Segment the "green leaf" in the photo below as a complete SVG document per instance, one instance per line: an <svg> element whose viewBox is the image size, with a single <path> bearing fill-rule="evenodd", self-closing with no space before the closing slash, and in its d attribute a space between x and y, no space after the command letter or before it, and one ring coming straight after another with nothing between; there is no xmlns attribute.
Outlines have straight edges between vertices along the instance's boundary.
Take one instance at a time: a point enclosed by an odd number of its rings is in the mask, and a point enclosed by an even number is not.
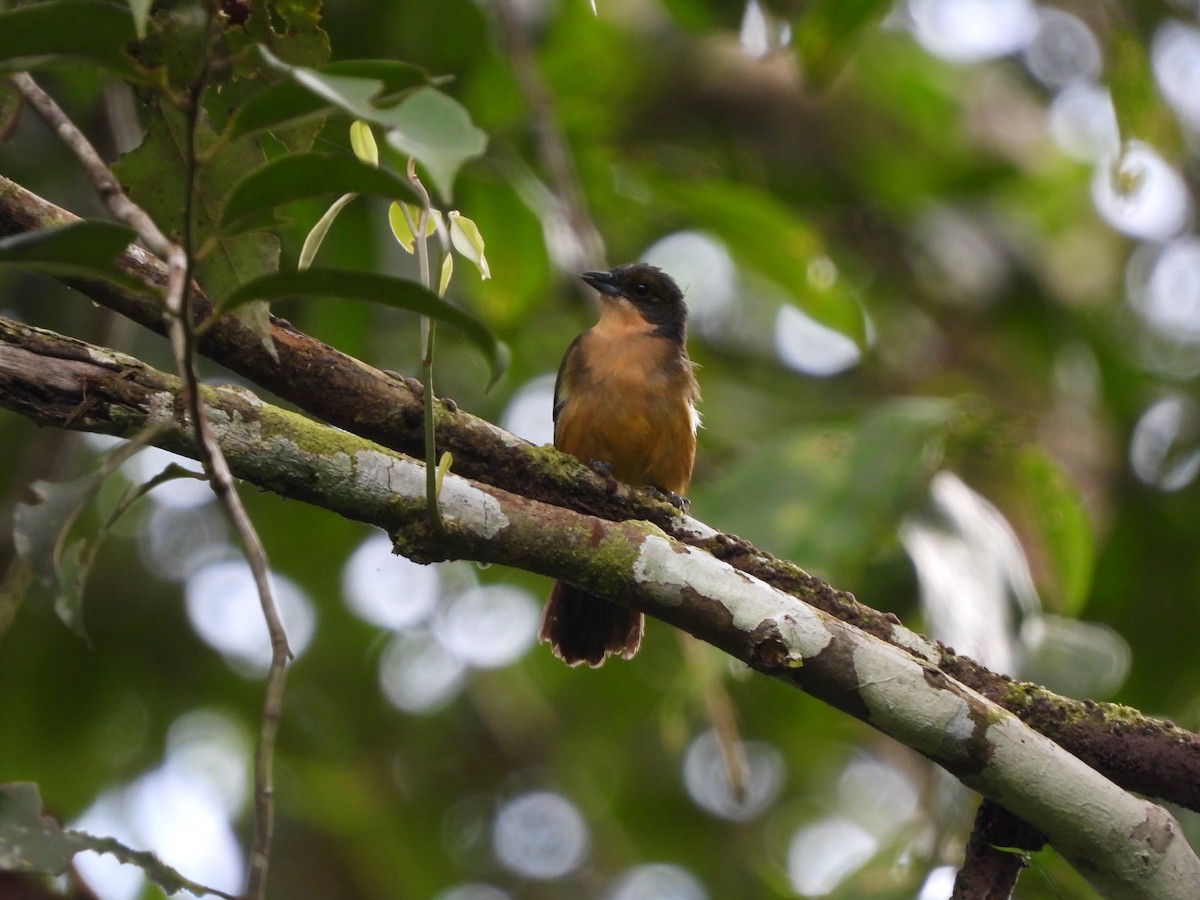
<svg viewBox="0 0 1200 900"><path fill-rule="evenodd" d="M411 254L415 252L415 236L409 222L409 216L405 216L405 211L399 203L394 202L389 205L388 214L389 225L395 238L402 248ZM409 213L413 216L413 207L409 206Z"/></svg>
<svg viewBox="0 0 1200 900"><path fill-rule="evenodd" d="M404 204L403 209L400 203L394 202L389 205L388 216L389 225L395 238L402 248L410 254L414 253L416 237L409 223L419 223L422 215L422 206L412 204ZM437 210L429 210L424 229L425 237L429 237L435 233L441 220L441 213Z"/></svg>
<svg viewBox="0 0 1200 900"><path fill-rule="evenodd" d="M230 126L230 137L236 138L262 131L271 131L332 112L340 106L293 79L289 79L267 88L245 103L236 114ZM340 76L370 80L376 91L370 98L376 105L382 107L395 102L404 94L418 87L433 84L426 70L408 64L386 60L355 60L324 65L315 70L325 76ZM280 62L271 57L276 70Z"/></svg>
<svg viewBox="0 0 1200 900"><path fill-rule="evenodd" d="M340 213L357 195L353 194L344 194L333 203L313 226L306 237L299 255L297 266L298 270L305 270L309 268L333 222Z"/></svg>
<svg viewBox="0 0 1200 900"><path fill-rule="evenodd" d="M1030 446L1021 451L1017 461L1018 482L1040 537L1040 545L1055 579L1056 593L1060 603L1059 611L1068 616L1076 615L1081 611L1089 592L1095 564L1095 546L1093 530L1085 505L1077 487L1055 461L1041 448Z"/></svg>
<svg viewBox="0 0 1200 900"><path fill-rule="evenodd" d="M117 517L111 514L103 527L87 537L72 540L71 535L81 516L93 505L105 480L125 461L151 442L157 431L150 429L108 454L97 471L68 482L35 482L31 487L35 502L17 504L13 517L13 540L16 551L37 578L54 592L56 612L66 625L81 636L85 636L82 613L82 599L87 577L100 546ZM118 508L122 512L128 504L120 504Z"/></svg>
<svg viewBox="0 0 1200 900"><path fill-rule="evenodd" d="M755 453L711 487L700 486L692 500L703 508L719 510L723 528L794 559L802 559L812 572L835 572L846 579L896 543L896 528L902 517L924 504L931 477L945 464L948 450L973 425L969 413L957 402L935 398L904 398L880 404L849 423L829 423L778 430L756 444Z"/></svg>
<svg viewBox="0 0 1200 900"><path fill-rule="evenodd" d="M382 118L382 124L390 126L387 141L402 152L415 158L427 168L440 194L447 199L452 196L453 184L458 171L467 160L482 154L487 144L487 134L474 126L467 111L453 99L431 88L419 90Z"/></svg>
<svg viewBox="0 0 1200 900"><path fill-rule="evenodd" d="M150 12L153 0L129 0L128 4L133 17L137 38L143 39L146 35Z"/></svg>
<svg viewBox="0 0 1200 900"><path fill-rule="evenodd" d="M450 225L450 235L454 248L478 268L481 278L485 280L490 278L490 271L484 251L485 247L483 238L475 222L455 210L448 214Z"/></svg>
<svg viewBox="0 0 1200 900"><path fill-rule="evenodd" d="M351 124L350 133L350 138L352 150L358 159L373 166L379 166L379 155L377 145L370 127L367 123L357 120Z"/></svg>
<svg viewBox="0 0 1200 900"><path fill-rule="evenodd" d="M289 66L273 57L263 47L261 51L269 63L319 98L356 118L387 128L385 139L396 149L414 158L427 169L439 193L446 198L451 197L454 178L465 161L481 154L486 146L488 136L473 124L467 111L454 100L431 87L420 87L394 106L380 106L384 86L378 79L331 73L327 67L320 70Z"/></svg>
<svg viewBox="0 0 1200 900"><path fill-rule="evenodd" d="M0 859L3 871L52 874L56 875L64 872L74 854L86 848L82 842L70 832L63 830L54 819L42 814L42 804L38 787L30 783L0 784Z"/></svg>
<svg viewBox="0 0 1200 900"><path fill-rule="evenodd" d="M697 31L702 31L722 28L736 29L745 8L740 4L715 4L694 0L663 0L662 5L682 27Z"/></svg>
<svg viewBox="0 0 1200 900"><path fill-rule="evenodd" d="M858 38L869 30L873 32L876 25L893 6L891 0L815 0L805 5L803 12L795 21L793 43L806 73L818 86L826 86L842 71L847 61L858 48Z"/></svg>
<svg viewBox="0 0 1200 900"><path fill-rule="evenodd" d="M193 184L189 180L192 162L188 156L188 129L185 115L173 107L160 103L143 143L116 163L114 170L133 200L141 205L167 234L183 235L185 200L191 194L191 248L198 253L197 277L210 296L218 301L240 285L278 267L279 241L272 235L261 233L225 235L220 232L218 213L224 206L229 187L239 181L243 174L259 167L265 161L262 151L252 139L224 143L215 148L216 136L203 118L197 125L195 153L202 158L211 151L200 168Z"/></svg>
<svg viewBox="0 0 1200 900"><path fill-rule="evenodd" d="M249 5L249 17L241 29L226 28L223 35L236 59L235 66L248 60L253 54L246 52L252 44L261 44L270 48L272 53L292 64L299 65L319 65L328 61L331 52L329 37L320 26L322 13L322 0L254 0Z"/></svg>
<svg viewBox="0 0 1200 900"><path fill-rule="evenodd" d="M255 299L273 300L303 296L339 298L377 303L414 312L449 324L457 328L483 353L491 369L491 385L503 374L508 362L508 349L481 321L465 311L448 303L416 282L375 273L337 269L310 269L302 272L281 272L263 277L244 285L227 298L222 310L234 308Z"/></svg>
<svg viewBox="0 0 1200 900"><path fill-rule="evenodd" d="M300 199L332 193L370 194L411 202L421 202L418 193L407 180L346 154L302 153L287 155L271 161L251 172L235 185L226 201L221 218L222 234L232 234L249 222L258 221L278 205Z"/></svg>
<svg viewBox="0 0 1200 900"><path fill-rule="evenodd" d="M121 862L137 866L169 895L184 890L198 897L210 894L233 900L231 895L191 881L163 862L150 852L133 850L113 838L97 837L81 831L62 828L54 819L42 813L43 806L37 785L29 783L0 784L0 870L17 873L59 875L65 872L71 859L76 853L87 850L112 855Z"/></svg>
<svg viewBox="0 0 1200 900"><path fill-rule="evenodd" d="M226 139L241 137L231 131L233 124L247 106L264 97L273 117L280 111L267 97L281 81L277 72L265 64L257 49L260 44L269 47L273 54L294 65L321 66L330 58L329 37L320 27L320 0L255 0L251 2L222 4L222 10L229 14L221 20L221 66L204 94L204 106ZM318 115L279 123L271 129L271 137L290 152L302 152L310 149L324 124Z"/></svg>
<svg viewBox="0 0 1200 900"><path fill-rule="evenodd" d="M16 551L40 581L54 592L56 611L65 624L81 637L85 637L82 614L82 592L88 570L83 560L84 542L68 540L74 525L97 495L103 479L90 474L68 482L35 482L30 489L35 501L18 504L14 512L14 543Z"/></svg>
<svg viewBox="0 0 1200 900"><path fill-rule="evenodd" d="M448 289L453 275L453 254L447 252L442 260L442 264L440 268L440 274L438 292L438 297L443 297Z"/></svg>
<svg viewBox="0 0 1200 900"><path fill-rule="evenodd" d="M113 262L134 239L134 231L124 226L102 221L83 221L0 238L0 264L15 265L57 275L99 277L138 290L147 290L146 285L119 269Z"/></svg>
<svg viewBox="0 0 1200 900"><path fill-rule="evenodd" d="M52 0L52 2L27 4L0 12L0 60L6 61L0 67L10 70L43 67L61 62L63 58L81 58L98 64L124 77L143 82L146 74L124 50L136 37L134 18L127 6L93 0Z"/></svg>

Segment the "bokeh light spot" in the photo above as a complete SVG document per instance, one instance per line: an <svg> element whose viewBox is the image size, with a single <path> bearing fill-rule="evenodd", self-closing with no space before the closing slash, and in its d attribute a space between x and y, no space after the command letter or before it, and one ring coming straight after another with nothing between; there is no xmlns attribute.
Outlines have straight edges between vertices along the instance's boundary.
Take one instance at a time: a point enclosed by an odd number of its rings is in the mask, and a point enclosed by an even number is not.
<svg viewBox="0 0 1200 900"><path fill-rule="evenodd" d="M269 669L272 656L269 634L264 620L254 579L246 562L238 559L214 562L203 566L190 577L186 586L186 606L192 626L202 639L225 656L228 662L245 675L262 675ZM306 593L294 581L279 575L271 575L276 603L287 632L289 644L295 657L301 657L309 644L315 630L315 610Z"/></svg>
<svg viewBox="0 0 1200 900"><path fill-rule="evenodd" d="M926 878L916 900L950 900L957 875L957 870L951 866L939 866L931 871Z"/></svg>
<svg viewBox="0 0 1200 900"><path fill-rule="evenodd" d="M861 358L861 352L854 341L842 334L819 323L792 305L784 305L779 308L775 322L775 347L780 360L783 364L796 371L815 376L826 377L838 374L858 364Z"/></svg>
<svg viewBox="0 0 1200 900"><path fill-rule="evenodd" d="M1070 157L1085 162L1094 162L1115 156L1119 150L1120 138L1115 109L1110 92L1105 88L1089 83L1074 83L1066 86L1055 95L1047 112L1049 133L1057 146Z"/></svg>
<svg viewBox="0 0 1200 900"><path fill-rule="evenodd" d="M1033 75L1049 87L1059 87L1076 82L1092 82L1101 75L1103 62L1100 46L1090 28L1078 17L1066 11L1052 7L1043 7L1037 10L1038 30L1025 52L1026 63Z"/></svg>
<svg viewBox="0 0 1200 900"><path fill-rule="evenodd" d="M1163 96L1185 125L1193 130L1200 130L1200 29L1175 20L1169 20L1159 25L1153 38L1150 49L1151 64L1155 79Z"/></svg>
<svg viewBox="0 0 1200 900"><path fill-rule="evenodd" d="M925 211L913 224L913 240L916 250L914 266L925 289L944 302L971 307L981 306L994 300L1008 284L1010 264L1003 246L991 228L977 216L952 208L938 206Z"/></svg>
<svg viewBox="0 0 1200 900"><path fill-rule="evenodd" d="M746 768L745 789L742 796L737 796L732 785L719 742L711 730L696 736L686 751L683 762L683 779L689 794L697 805L711 814L734 821L748 821L763 812L778 796L783 784L785 771L781 755L770 745L756 741L741 741L740 749Z"/></svg>
<svg viewBox="0 0 1200 900"><path fill-rule="evenodd" d="M199 473L203 471L199 462L153 446L147 446L126 461L121 468L131 482L139 485L153 479L172 464L187 471ZM193 507L207 504L214 500L215 496L207 480L191 478L185 476L162 482L147 494L148 498L156 504L175 507Z"/></svg>
<svg viewBox="0 0 1200 900"><path fill-rule="evenodd" d="M508 892L492 885L481 883L470 883L456 886L436 895L435 900L510 900L511 896Z"/></svg>
<svg viewBox="0 0 1200 900"><path fill-rule="evenodd" d="M717 336L728 327L730 317L735 314L735 293L737 270L731 255L724 244L707 233L696 231L680 231L665 236L646 250L642 258L672 275L684 292L688 306L690 327L696 332L707 337Z"/></svg>
<svg viewBox="0 0 1200 900"><path fill-rule="evenodd" d="M158 577L173 583L182 583L204 565L227 559L236 552L229 539L227 520L217 504L206 504L193 506L162 504L153 507L141 524L138 545L139 555L149 571Z"/></svg>
<svg viewBox="0 0 1200 900"><path fill-rule="evenodd" d="M379 669L380 684L386 698L396 708L409 713L428 713L444 707L455 697L461 688L465 677L465 665L429 633L422 630L398 634L389 644L383 654Z"/></svg>
<svg viewBox="0 0 1200 900"><path fill-rule="evenodd" d="M383 532L374 532L363 541L347 560L342 572L342 591L347 606L354 615L376 626L396 630L402 630L424 622L435 608L441 587L439 568L433 565L420 565L393 553L391 542Z"/></svg>
<svg viewBox="0 0 1200 900"><path fill-rule="evenodd" d="M882 838L890 836L914 819L919 811L919 796L916 788L906 774L894 766L885 763L870 754L856 754L844 768L838 780L838 797L842 808L847 816L862 824L873 834Z"/></svg>
<svg viewBox="0 0 1200 900"><path fill-rule="evenodd" d="M1188 222L1191 214L1190 196L1180 175L1149 145L1136 141L1129 141L1119 156L1102 162L1097 166L1092 182L1092 195L1097 211L1113 228L1133 237L1149 240L1166 240L1178 234Z"/></svg>
<svg viewBox="0 0 1200 900"><path fill-rule="evenodd" d="M556 376L553 372L534 377L515 392L502 415L501 424L503 428L539 446L553 443L553 417L554 389Z"/></svg>
<svg viewBox="0 0 1200 900"><path fill-rule="evenodd" d="M470 589L449 600L439 611L434 627L435 633L446 648L466 664L480 668L495 668L515 662L534 643L540 607L527 591L507 585L486 585Z"/></svg>
<svg viewBox="0 0 1200 900"><path fill-rule="evenodd" d="M757 0L750 0L746 3L739 32L739 39L744 52L752 58L763 58L773 51L786 47L791 39L791 26L788 21L763 8Z"/></svg>
<svg viewBox="0 0 1200 900"><path fill-rule="evenodd" d="M249 793L249 779L252 744L241 725L229 716L214 710L202 709L183 714L171 725L167 735L167 757L169 765L205 788L208 794L218 800L229 817L236 816L243 808Z"/></svg>
<svg viewBox="0 0 1200 900"><path fill-rule="evenodd" d="M497 858L509 870L523 877L541 880L559 879L575 870L585 860L590 844L589 832L582 816L570 801L558 794L546 791L536 791L519 796L507 802L498 812L493 831L493 843Z"/></svg>
<svg viewBox="0 0 1200 900"><path fill-rule="evenodd" d="M620 875L607 895L605 900L707 900L709 893L696 876L680 866L659 863L641 865L630 869Z"/></svg>
<svg viewBox="0 0 1200 900"><path fill-rule="evenodd" d="M1155 402L1141 416L1134 429L1130 444L1130 460L1133 471L1141 481L1166 492L1176 492L1191 483L1200 469L1200 413L1194 400L1184 395L1170 395Z"/></svg>
<svg viewBox="0 0 1200 900"><path fill-rule="evenodd" d="M1131 257L1127 267L1127 282L1130 305L1163 338L1175 343L1200 344L1200 239L1186 238L1159 246L1147 245L1138 249Z"/></svg>
<svg viewBox="0 0 1200 900"><path fill-rule="evenodd" d="M860 825L846 818L832 817L799 830L790 842L787 859L787 869L793 889L802 896L815 897L831 893L845 880L873 857L878 847L878 840Z"/></svg>
<svg viewBox="0 0 1200 900"><path fill-rule="evenodd" d="M1013 530L1000 511L952 473L944 471L935 475L930 484L931 504L925 513L906 516L899 528L900 539L918 574L921 606L930 634L995 670L1014 675L1018 657L1014 629L1014 604L1030 614L1041 608L1025 554Z"/></svg>
<svg viewBox="0 0 1200 900"><path fill-rule="evenodd" d="M1037 34L1038 20L1035 8L1029 0L909 0L908 6L916 39L930 52L947 60L961 63L980 62L1021 51Z"/></svg>
<svg viewBox="0 0 1200 900"><path fill-rule="evenodd" d="M71 827L91 833L113 837L130 847L153 851L166 863L202 883L234 894L241 890L244 868L241 850L222 801L210 791L207 783L194 779L186 767L179 767L169 757L166 764L126 785L105 791ZM118 862L111 856L88 851L77 855L73 862L88 885L101 900L134 900L142 895L146 879L139 868Z"/></svg>

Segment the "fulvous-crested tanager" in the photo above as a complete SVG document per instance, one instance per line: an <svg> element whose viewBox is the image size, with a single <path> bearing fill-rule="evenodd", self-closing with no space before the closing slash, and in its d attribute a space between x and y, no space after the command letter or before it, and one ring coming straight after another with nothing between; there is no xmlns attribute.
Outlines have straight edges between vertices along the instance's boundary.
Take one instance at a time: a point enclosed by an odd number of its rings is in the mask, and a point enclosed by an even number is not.
<svg viewBox="0 0 1200 900"><path fill-rule="evenodd" d="M570 343L557 375L554 398L554 446L589 464L598 464L629 485L649 485L682 499L691 481L695 454L699 391L686 346L687 309L680 289L672 278L654 266L638 263L618 266L608 272L587 272L580 276L600 293L601 309L597 323ZM645 626L642 612L612 603L561 581L554 584L540 621L539 636L568 665L600 666L609 654L631 658L639 648Z"/></svg>

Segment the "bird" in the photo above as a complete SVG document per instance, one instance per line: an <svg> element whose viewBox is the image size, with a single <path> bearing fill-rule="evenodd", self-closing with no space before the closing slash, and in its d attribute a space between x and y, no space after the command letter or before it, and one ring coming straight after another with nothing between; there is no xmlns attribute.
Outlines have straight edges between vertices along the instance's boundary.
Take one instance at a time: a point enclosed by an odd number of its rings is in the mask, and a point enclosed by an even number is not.
<svg viewBox="0 0 1200 900"><path fill-rule="evenodd" d="M553 411L555 447L630 485L655 487L682 504L693 475L700 391L687 350L687 309L682 292L670 275L647 263L630 263L604 271L586 271L580 277L599 292L601 304L598 322L570 343L556 376ZM599 667L610 654L632 659L640 646L644 629L643 613L596 596L563 581L555 582L542 613L538 635L566 665Z"/></svg>

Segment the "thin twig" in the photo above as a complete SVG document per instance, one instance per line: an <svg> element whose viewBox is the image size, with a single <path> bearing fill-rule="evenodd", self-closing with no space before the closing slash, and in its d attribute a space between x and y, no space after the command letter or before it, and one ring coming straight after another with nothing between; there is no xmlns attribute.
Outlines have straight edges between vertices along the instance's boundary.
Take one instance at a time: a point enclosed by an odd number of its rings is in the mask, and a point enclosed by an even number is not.
<svg viewBox="0 0 1200 900"><path fill-rule="evenodd" d="M149 249L167 261L167 282L163 297L163 317L177 369L185 387L187 414L195 431L202 463L215 493L234 526L251 568L271 641L272 655L255 764L255 826L252 838L247 897L263 898L273 826L273 759L288 661L292 656L272 588L266 552L237 493L232 474L212 432L198 387L192 326L188 312L191 282L190 231L192 185L195 177L194 139L189 140L187 185L183 244L169 240L145 211L130 199L92 145L51 97L26 72L12 74L11 79L21 94L73 153L114 216L134 229ZM189 135L192 139L199 114L199 90L206 76L202 71L188 107Z"/></svg>
<svg viewBox="0 0 1200 900"><path fill-rule="evenodd" d="M292 655L269 575L270 568L264 547L239 497L227 463L212 432L197 385L195 366L195 336L191 317L182 313L191 306L185 295L177 322L184 339L186 352L177 365L187 365L188 373L184 377L191 415L200 428L205 469L214 476L214 488L234 524L250 564L272 648L255 761L254 795L255 827L252 837L246 897L264 898L274 826L273 760L281 716L287 664ZM200 97L207 81L208 67L207 57L192 88L188 109L187 176L185 190L184 249L190 266L194 250L191 215L197 175L196 144L195 134L201 111ZM184 283L190 287L190 276ZM214 23L210 15L209 28Z"/></svg>

